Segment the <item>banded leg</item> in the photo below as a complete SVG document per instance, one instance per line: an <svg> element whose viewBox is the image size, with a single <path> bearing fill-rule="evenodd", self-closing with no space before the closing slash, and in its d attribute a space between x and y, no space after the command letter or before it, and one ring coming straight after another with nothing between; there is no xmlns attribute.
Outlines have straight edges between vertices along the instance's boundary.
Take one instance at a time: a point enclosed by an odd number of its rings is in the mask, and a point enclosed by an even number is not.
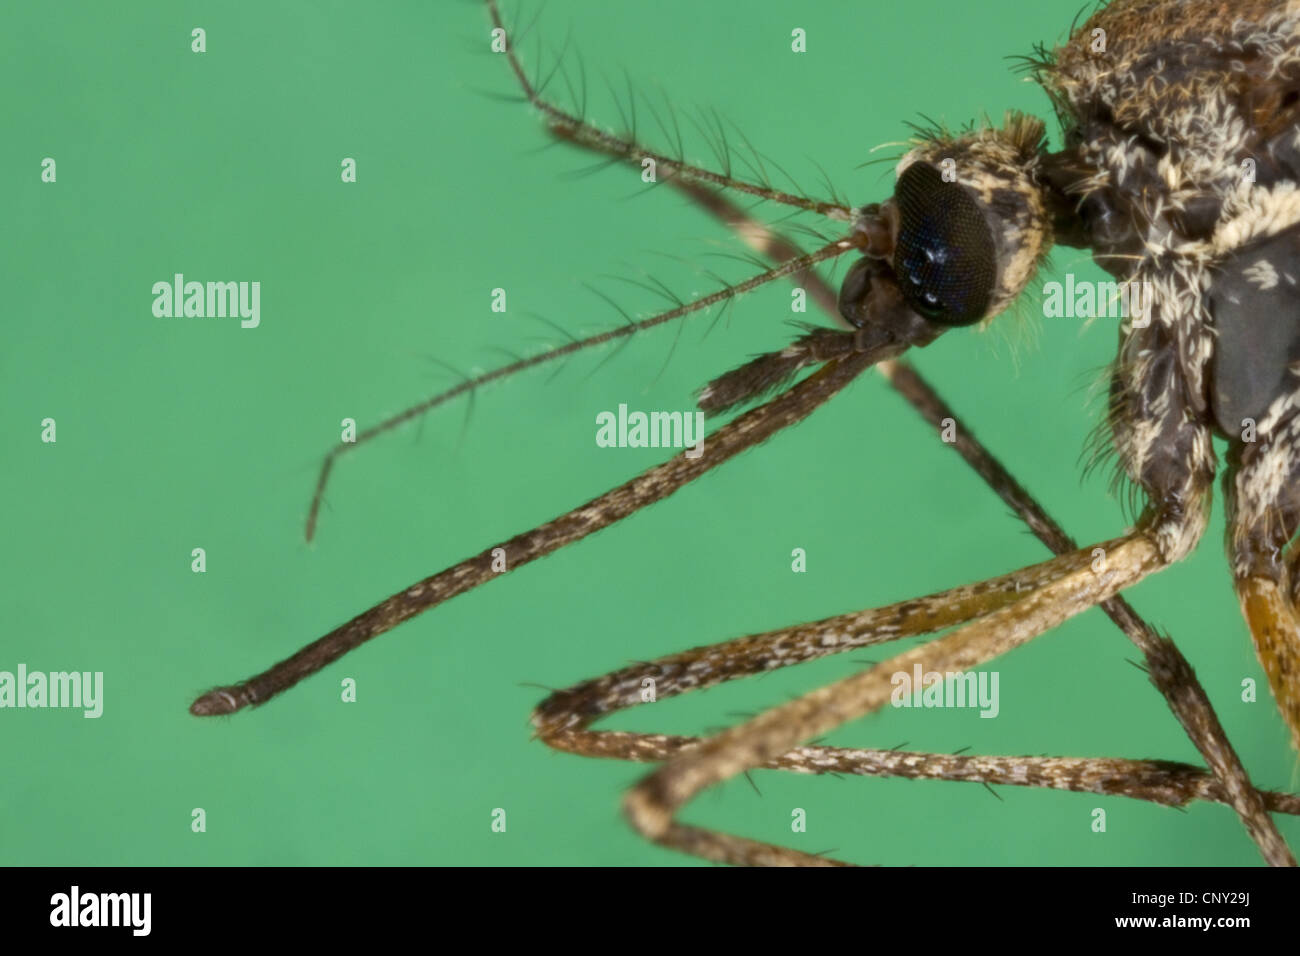
<svg viewBox="0 0 1300 956"><path fill-rule="evenodd" d="M635 732L590 730L591 725L617 711L839 653L945 629L1010 605L1080 565L1077 553L977 584L912 600L698 648L630 666L550 695L533 713L537 735L555 749L584 756L644 762L669 760L702 743L699 738ZM1229 792L1203 769L1162 761L1036 757L986 757L803 745L765 762L762 767L812 774L828 773L952 780L1040 787L1125 796L1178 807L1196 798L1229 803ZM1300 814L1300 796L1270 793L1263 795L1268 810Z"/></svg>
<svg viewBox="0 0 1300 956"><path fill-rule="evenodd" d="M1108 569L1100 575L1091 569L1091 549L1083 549L1044 565L1060 572L1052 580L943 637L903 653L871 669L809 693L683 751L638 783L629 793L623 806L633 827L652 842L718 862L747 865L827 865L833 862L816 856L679 823L675 815L701 790L782 756L803 743L884 706L891 699L893 673L911 673L917 665L924 671L967 671L1026 642L1165 566L1164 558L1146 531L1135 531L1108 548Z"/></svg>

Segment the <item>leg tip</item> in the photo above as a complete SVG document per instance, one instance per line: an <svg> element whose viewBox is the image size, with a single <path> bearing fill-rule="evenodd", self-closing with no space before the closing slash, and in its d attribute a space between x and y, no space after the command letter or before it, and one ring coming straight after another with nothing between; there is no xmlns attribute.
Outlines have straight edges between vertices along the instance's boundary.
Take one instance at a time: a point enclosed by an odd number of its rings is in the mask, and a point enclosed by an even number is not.
<svg viewBox="0 0 1300 956"><path fill-rule="evenodd" d="M224 715L231 714L242 708L243 704L232 688L217 688L202 695L194 701L188 710L192 715L200 717Z"/></svg>

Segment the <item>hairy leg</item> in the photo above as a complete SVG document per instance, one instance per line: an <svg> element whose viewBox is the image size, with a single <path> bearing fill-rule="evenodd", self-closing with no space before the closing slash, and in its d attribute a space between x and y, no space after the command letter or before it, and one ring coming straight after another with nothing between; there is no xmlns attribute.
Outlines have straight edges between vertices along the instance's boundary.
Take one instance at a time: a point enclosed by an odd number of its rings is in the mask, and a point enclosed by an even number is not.
<svg viewBox="0 0 1300 956"><path fill-rule="evenodd" d="M915 599L701 647L630 666L551 694L533 713L537 735L555 749L584 756L647 762L666 760L700 742L700 738L633 732L592 730L590 726L613 713L734 680L865 647L941 630L1004 608L1078 564L1076 558L1067 555L1011 574ZM831 773L972 781L1124 795L1179 806L1195 798L1229 803L1226 789L1202 769L1163 761L1029 757L986 757L813 746L796 748L762 766L808 773ZM1300 796L1265 793L1266 806L1273 811L1300 813Z"/></svg>
<svg viewBox="0 0 1300 956"><path fill-rule="evenodd" d="M828 685L682 751L634 787L625 799L625 810L633 827L653 842L719 862L755 865L829 864L824 858L676 822L677 812L702 790L753 768L761 767L806 742L884 706L893 696L893 674L921 672L964 672L1023 644L1166 565L1157 548L1144 531L1136 531L1108 546L1108 569L1099 574L1090 567L1092 548L1084 549L1037 567L1056 573L1050 581L1021 594L1014 602L984 615L941 638L905 652L862 673Z"/></svg>

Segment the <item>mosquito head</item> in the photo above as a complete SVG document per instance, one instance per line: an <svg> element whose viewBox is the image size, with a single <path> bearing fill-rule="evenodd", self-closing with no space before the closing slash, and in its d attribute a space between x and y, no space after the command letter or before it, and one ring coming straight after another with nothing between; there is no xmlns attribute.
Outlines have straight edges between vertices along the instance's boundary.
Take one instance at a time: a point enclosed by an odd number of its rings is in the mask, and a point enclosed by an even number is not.
<svg viewBox="0 0 1300 956"><path fill-rule="evenodd" d="M881 204L858 209L854 227L865 255L849 272L840 291L840 311L853 325L909 326L918 321L931 330L930 339L949 327L970 325L998 314L1024 290L1051 241L1044 191L1037 181L1037 168L1043 153L1043 123L1020 114L1008 114L1003 128L988 127L955 137L939 132L919 142L899 163L893 197ZM913 319L897 315L899 304Z"/></svg>

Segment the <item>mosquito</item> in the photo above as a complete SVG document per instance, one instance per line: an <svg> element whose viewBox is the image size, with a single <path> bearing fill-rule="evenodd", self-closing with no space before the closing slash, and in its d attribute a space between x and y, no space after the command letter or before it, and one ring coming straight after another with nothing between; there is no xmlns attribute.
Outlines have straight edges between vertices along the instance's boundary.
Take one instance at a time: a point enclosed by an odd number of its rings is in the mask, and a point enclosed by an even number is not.
<svg viewBox="0 0 1300 956"><path fill-rule="evenodd" d="M1294 327L1300 248L1300 3L1268 0L1122 0L1098 8L1056 48L1039 47L1023 63L1054 105L1064 145L1050 152L1043 120L1019 113L956 131L923 128L896 164L892 196L861 206L778 187L754 150L751 173L693 165L680 149L653 149L635 134L611 134L546 95L547 78L530 78L495 0L484 0L492 33L520 91L558 141L635 166L653 165L659 177L727 225L766 263L755 275L660 313L498 368L417 404L331 451L323 462L306 525L311 539L331 470L341 456L483 385L717 306L761 286L788 278L807 290L829 322L712 380L698 394L698 407L710 416L740 413L709 433L697 454L683 452L584 504L401 590L262 673L201 695L190 708L196 716L222 715L265 703L362 644L429 609L632 515L807 417L873 367L935 428L951 426L958 455L1056 556L1041 563L922 597L711 644L628 666L551 694L532 713L536 737L562 752L656 764L624 797L629 824L650 842L712 861L746 865L834 865L838 860L681 822L680 813L700 792L755 769L965 781L1120 795L1175 807L1200 799L1230 805L1269 865L1296 865L1271 815L1300 813L1300 797L1254 787L1185 657L1133 610L1120 593L1192 553L1207 526L1212 484L1219 470L1211 439L1228 442L1223 481L1232 582L1279 711L1300 746L1300 575L1300 385L1292 376L1300 346ZM1147 320L1124 323L1111 375L1104 437L1143 505L1136 521L1122 536L1079 547L903 357L955 330L988 322L1023 296L1052 245L1084 249L1120 283L1154 289ZM958 755L827 746L819 738L890 703L897 674L971 671L1098 605L1142 653L1149 676L1204 759L1206 768L1157 760ZM939 632L940 636L711 736L699 737L594 729L616 711L846 651ZM753 200L821 217L827 228L811 250L741 205ZM853 260L837 293L816 269L835 260Z"/></svg>

